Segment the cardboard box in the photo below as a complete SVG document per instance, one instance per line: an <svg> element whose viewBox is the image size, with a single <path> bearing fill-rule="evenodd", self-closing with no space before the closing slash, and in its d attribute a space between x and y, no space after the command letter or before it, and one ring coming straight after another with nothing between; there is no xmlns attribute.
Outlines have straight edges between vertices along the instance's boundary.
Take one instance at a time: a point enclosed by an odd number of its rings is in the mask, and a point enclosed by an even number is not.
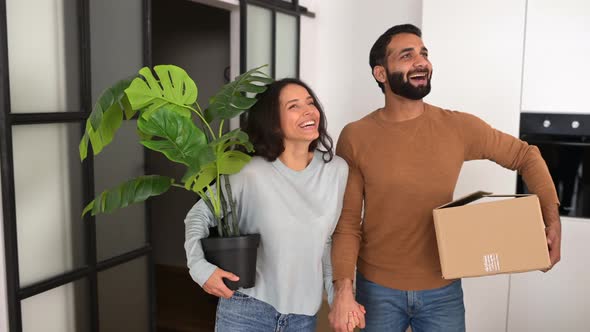
<svg viewBox="0 0 590 332"><path fill-rule="evenodd" d="M443 279L450 279L545 269L550 266L550 262L543 219L537 195L494 195L480 191L446 204L433 210L433 214Z"/></svg>

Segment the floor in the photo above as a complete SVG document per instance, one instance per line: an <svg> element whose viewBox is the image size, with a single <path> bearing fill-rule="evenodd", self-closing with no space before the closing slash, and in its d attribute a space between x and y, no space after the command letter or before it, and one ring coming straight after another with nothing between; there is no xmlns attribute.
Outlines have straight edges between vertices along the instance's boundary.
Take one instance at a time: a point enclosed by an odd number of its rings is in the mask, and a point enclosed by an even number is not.
<svg viewBox="0 0 590 332"><path fill-rule="evenodd" d="M156 265L157 332L208 332L214 330L215 312L217 304L217 298L206 293L191 279L187 268L158 265Z"/></svg>

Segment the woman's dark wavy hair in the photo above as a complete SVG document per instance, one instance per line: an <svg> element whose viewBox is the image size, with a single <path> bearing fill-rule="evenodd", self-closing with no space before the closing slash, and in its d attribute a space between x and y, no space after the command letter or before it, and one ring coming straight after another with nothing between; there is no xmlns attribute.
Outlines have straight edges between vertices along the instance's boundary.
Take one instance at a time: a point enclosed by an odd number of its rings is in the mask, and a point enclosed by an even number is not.
<svg viewBox="0 0 590 332"><path fill-rule="evenodd" d="M258 101L247 114L247 119L244 128L254 146L255 151L253 155L262 157L268 161L275 161L284 150L284 136L280 124L280 94L283 88L290 84L294 84L304 87L313 98L320 115L320 121L318 129L319 133L319 137L310 143L309 150L311 152L317 150L323 153L323 161L328 162L332 160L334 155L333 148L333 141L327 132L327 122L325 114L318 99L309 86L300 80L295 78L285 78L274 82L267 86L267 90L257 96Z"/></svg>

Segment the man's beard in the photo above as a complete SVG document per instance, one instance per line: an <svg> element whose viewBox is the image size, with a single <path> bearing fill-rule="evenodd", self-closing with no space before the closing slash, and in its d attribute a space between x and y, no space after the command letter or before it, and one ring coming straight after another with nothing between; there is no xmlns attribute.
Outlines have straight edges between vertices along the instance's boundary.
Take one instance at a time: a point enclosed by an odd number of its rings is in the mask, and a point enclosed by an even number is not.
<svg viewBox="0 0 590 332"><path fill-rule="evenodd" d="M387 71L387 77L389 85L393 93L400 96L413 100L419 100L423 99L427 95L428 95L431 89L431 85L429 74L427 70L415 70L407 73L407 81L404 80L404 74L398 71L392 72ZM409 76L415 73L423 72L427 74L427 81L426 85L416 87L411 84L409 78Z"/></svg>

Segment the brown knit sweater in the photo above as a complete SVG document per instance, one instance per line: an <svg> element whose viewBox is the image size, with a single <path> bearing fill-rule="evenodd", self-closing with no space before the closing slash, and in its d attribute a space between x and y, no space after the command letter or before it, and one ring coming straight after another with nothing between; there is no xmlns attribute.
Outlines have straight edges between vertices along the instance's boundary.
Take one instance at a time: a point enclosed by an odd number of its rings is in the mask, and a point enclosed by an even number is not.
<svg viewBox="0 0 590 332"><path fill-rule="evenodd" d="M478 118L470 114L446 110L426 104L424 113L413 119L401 122L388 122L383 116L384 110L378 110L344 127L337 145L337 154L349 163L349 176L345 193L342 213L333 237L332 259L334 280L354 277L355 265L365 278L383 286L405 290L420 290L441 287L451 282L442 279L432 214L434 208L452 200L457 180L464 160L489 159L508 169L517 170L521 173L530 191L538 194L542 207L559 204L555 189L546 165L537 148L511 136L494 129ZM548 225L555 220L544 220ZM364 216L361 215L364 199Z"/></svg>

